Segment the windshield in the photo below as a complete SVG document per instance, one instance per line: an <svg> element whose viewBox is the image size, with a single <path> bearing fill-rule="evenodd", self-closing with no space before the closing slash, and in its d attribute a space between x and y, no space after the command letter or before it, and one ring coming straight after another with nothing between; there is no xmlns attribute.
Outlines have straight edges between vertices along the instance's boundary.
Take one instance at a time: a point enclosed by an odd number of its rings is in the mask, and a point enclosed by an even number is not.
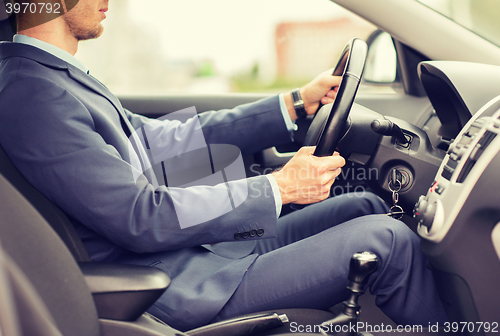
<svg viewBox="0 0 500 336"><path fill-rule="evenodd" d="M480 36L490 41L495 44L500 46L500 0L417 0L436 11L446 16L475 33Z"/></svg>

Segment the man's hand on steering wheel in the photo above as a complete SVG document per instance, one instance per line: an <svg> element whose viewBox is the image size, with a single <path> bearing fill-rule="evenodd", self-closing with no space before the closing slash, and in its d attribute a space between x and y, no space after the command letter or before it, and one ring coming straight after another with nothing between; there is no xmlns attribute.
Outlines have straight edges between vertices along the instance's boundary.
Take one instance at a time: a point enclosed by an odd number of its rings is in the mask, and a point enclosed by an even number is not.
<svg viewBox="0 0 500 336"><path fill-rule="evenodd" d="M304 107L308 115L314 115L318 109L320 103L324 105L334 102L337 90L341 80L341 76L332 76L332 70L325 71L327 72L322 73L300 89L300 94L304 103ZM293 122L297 118L294 107L291 93L289 92L284 96L288 111Z"/></svg>
<svg viewBox="0 0 500 336"><path fill-rule="evenodd" d="M329 197L331 187L334 182L336 177L341 173L341 167L345 165L345 160L337 153L327 157L317 157L312 155L316 147L302 147L292 159L280 170L272 173L278 185L282 199L282 203L309 204L319 202Z"/></svg>
<svg viewBox="0 0 500 336"><path fill-rule="evenodd" d="M346 131L348 116L356 95L363 72L367 54L367 46L365 42L356 38L349 41L345 47L334 71L328 71L321 74L300 90L300 99L297 93L293 91L285 96L287 107L292 120L298 118L295 112L294 99L300 115L305 111L299 108L302 103L307 115L315 114L321 104L325 105L316 116L309 128L304 141L304 145L290 161L278 173L272 173L279 187L283 203L305 204L318 202L328 197L331 186L336 178L340 173L340 168L345 164L345 160L335 152L338 143ZM330 74L338 75L342 74L341 78Z"/></svg>
<svg viewBox="0 0 500 336"><path fill-rule="evenodd" d="M336 178L341 173L341 167L345 165L345 160L336 153L330 157L319 158L312 155L316 147L302 147L292 159L280 170L273 174L279 187L283 204L291 203L298 204L309 204L319 202L329 197L330 189ZM304 107L308 115L312 115L316 113L320 105L328 104L334 102L341 79L341 76L332 76L332 69L322 73L300 89L300 94L304 103ZM285 95L285 101L292 121L297 119L293 102L292 95L290 92Z"/></svg>

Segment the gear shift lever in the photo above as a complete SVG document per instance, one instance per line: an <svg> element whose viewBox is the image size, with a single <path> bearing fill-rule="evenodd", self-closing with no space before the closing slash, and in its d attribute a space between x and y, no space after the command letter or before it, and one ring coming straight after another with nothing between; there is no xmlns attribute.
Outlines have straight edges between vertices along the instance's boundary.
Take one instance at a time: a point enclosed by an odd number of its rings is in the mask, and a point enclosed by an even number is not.
<svg viewBox="0 0 500 336"><path fill-rule="evenodd" d="M358 252L353 255L350 262L348 278L350 282L347 288L351 293L349 298L343 302L343 310L334 318L323 323L322 325L329 328L329 329L342 331L335 334L340 335L356 335L356 332L353 332L351 326L356 326L359 319L360 309L361 308L358 303L358 298L365 292L364 287L368 279L368 276L376 270L378 266L378 260L376 254L369 252ZM330 326L348 326L345 328L330 328Z"/></svg>

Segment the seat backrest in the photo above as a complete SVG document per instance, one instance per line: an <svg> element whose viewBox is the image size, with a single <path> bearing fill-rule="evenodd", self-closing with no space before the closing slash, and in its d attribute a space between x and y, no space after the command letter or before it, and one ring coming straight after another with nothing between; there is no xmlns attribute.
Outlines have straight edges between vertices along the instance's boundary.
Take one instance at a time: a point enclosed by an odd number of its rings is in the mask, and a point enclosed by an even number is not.
<svg viewBox="0 0 500 336"><path fill-rule="evenodd" d="M54 231L40 215L27 201L4 177L0 176L0 239L5 253L28 279L48 310L61 334L67 336L99 336L100 330L97 313L92 297L79 267L71 254Z"/></svg>
<svg viewBox="0 0 500 336"><path fill-rule="evenodd" d="M12 41L14 33L12 29L12 25L11 21L7 18L2 20L2 16L0 14L0 41ZM0 0L0 11L4 10L3 4L3 0Z"/></svg>
<svg viewBox="0 0 500 336"><path fill-rule="evenodd" d="M51 201L30 184L14 165L2 147L0 145L0 174L4 176L35 208L45 219L49 223L66 245L77 261L90 261L89 255L75 229L65 213Z"/></svg>

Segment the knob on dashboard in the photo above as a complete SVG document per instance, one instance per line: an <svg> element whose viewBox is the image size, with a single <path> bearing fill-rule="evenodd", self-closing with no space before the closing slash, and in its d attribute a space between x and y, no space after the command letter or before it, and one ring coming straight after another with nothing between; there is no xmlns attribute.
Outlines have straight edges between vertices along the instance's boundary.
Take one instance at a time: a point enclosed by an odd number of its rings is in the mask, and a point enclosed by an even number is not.
<svg viewBox="0 0 500 336"><path fill-rule="evenodd" d="M414 208L413 212L413 216L419 224L425 226L430 230L432 226L434 220L436 209L436 203L429 203L427 196L422 195L417 203Z"/></svg>
<svg viewBox="0 0 500 336"><path fill-rule="evenodd" d="M426 226L429 230L430 230L433 224L436 211L436 203L429 203L424 213L422 220L419 221L420 225Z"/></svg>
<svg viewBox="0 0 500 336"><path fill-rule="evenodd" d="M413 218L414 218L419 222L422 218L424 214L427 207L428 203L427 197L425 195L421 195L419 199L414 208L413 213Z"/></svg>

